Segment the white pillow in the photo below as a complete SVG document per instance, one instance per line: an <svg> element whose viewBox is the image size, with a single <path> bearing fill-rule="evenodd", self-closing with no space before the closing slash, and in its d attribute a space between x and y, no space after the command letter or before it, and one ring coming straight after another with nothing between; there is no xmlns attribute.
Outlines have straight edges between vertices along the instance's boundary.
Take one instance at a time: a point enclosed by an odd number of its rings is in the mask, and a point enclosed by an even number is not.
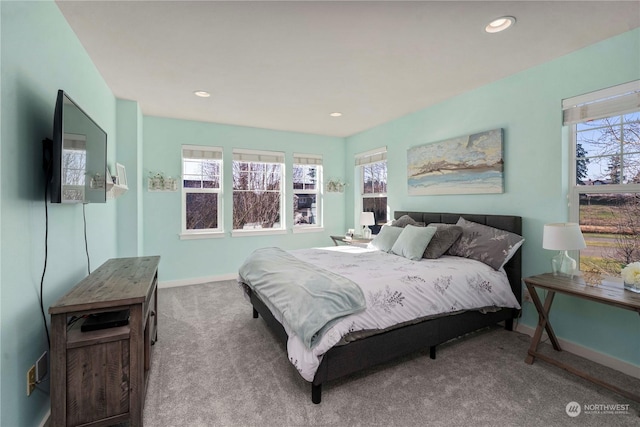
<svg viewBox="0 0 640 427"><path fill-rule="evenodd" d="M393 245L391 251L396 254L412 260L420 260L422 257L427 246L437 230L437 227L419 227L411 225L406 225Z"/></svg>
<svg viewBox="0 0 640 427"><path fill-rule="evenodd" d="M371 248L386 252L390 252L392 247L403 230L403 228L391 226L384 225L380 231L368 245L368 248Z"/></svg>

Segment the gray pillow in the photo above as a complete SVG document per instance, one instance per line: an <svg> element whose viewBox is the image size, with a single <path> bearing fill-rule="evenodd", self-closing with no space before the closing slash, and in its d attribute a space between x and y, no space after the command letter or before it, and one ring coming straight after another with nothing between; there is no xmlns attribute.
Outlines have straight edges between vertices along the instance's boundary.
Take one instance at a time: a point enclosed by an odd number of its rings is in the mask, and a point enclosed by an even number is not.
<svg viewBox="0 0 640 427"><path fill-rule="evenodd" d="M436 227L437 231L429 243L423 255L423 258L430 259L436 259L442 256L458 239L462 234L462 227L452 224L430 223L429 227Z"/></svg>
<svg viewBox="0 0 640 427"><path fill-rule="evenodd" d="M391 222L391 226L399 227L403 228L407 226L407 225L411 225L424 227L426 223L422 222L418 222L416 221L408 215L404 215L399 218Z"/></svg>
<svg viewBox="0 0 640 427"><path fill-rule="evenodd" d="M391 251L396 254L412 260L420 260L430 240L431 240L437 229L434 227L419 227L411 225L407 225L402 231L393 246Z"/></svg>
<svg viewBox="0 0 640 427"><path fill-rule="evenodd" d="M461 216L456 224L463 228L462 235L458 241L454 243L448 252L451 255L474 259L482 262L497 270L504 266L522 244L525 241L523 237L507 231L465 220Z"/></svg>
<svg viewBox="0 0 640 427"><path fill-rule="evenodd" d="M367 246L371 248L386 252L390 252L394 244L403 230L403 228L384 225L380 231Z"/></svg>

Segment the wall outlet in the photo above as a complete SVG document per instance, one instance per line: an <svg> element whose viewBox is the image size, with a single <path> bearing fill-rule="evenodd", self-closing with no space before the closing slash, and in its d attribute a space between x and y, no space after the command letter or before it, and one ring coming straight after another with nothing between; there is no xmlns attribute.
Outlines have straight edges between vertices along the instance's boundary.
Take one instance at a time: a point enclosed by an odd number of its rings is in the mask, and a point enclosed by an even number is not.
<svg viewBox="0 0 640 427"><path fill-rule="evenodd" d="M33 391L35 390L36 384L36 368L34 364L33 366L31 366L27 373L27 396L30 396Z"/></svg>

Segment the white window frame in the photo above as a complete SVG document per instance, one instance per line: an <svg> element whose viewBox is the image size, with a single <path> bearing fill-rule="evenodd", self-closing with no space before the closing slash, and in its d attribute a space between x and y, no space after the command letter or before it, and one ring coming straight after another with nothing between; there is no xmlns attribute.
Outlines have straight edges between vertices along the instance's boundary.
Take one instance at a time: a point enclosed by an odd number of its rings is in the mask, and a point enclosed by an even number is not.
<svg viewBox="0 0 640 427"><path fill-rule="evenodd" d="M622 193L640 192L640 184L608 184L605 189L601 186L592 186L576 185L576 167L577 159L576 155L577 141L577 124L585 121L626 114L636 111L640 111L640 79L626 84L620 85L572 98L563 100L564 125L569 127L569 150L570 172L569 181L570 220L575 222L579 220L579 194ZM620 96L632 92L636 92L632 95Z"/></svg>
<svg viewBox="0 0 640 427"><path fill-rule="evenodd" d="M577 124L592 120L632 113L640 110L640 80L639 80L582 95L563 100L563 125L569 127L569 192L568 196L569 202L569 221L579 223L580 206L579 197L583 194L600 194L607 193L612 194L635 193L640 192L640 184L631 183L623 184L591 185L578 185L576 181L577 171ZM579 255L576 250L574 255Z"/></svg>
<svg viewBox="0 0 640 427"><path fill-rule="evenodd" d="M222 147L217 147L190 145L182 145L181 154L182 175L181 184L182 191L181 212L181 228L180 239L220 238L224 236L223 199L223 151ZM217 217L218 228L190 230L186 229L186 213L187 195L192 193L205 194L217 193ZM198 160L217 160L219 164L220 175L219 180L219 188L190 188L184 186L185 171L184 169L185 159Z"/></svg>
<svg viewBox="0 0 640 427"><path fill-rule="evenodd" d="M355 165L357 169L357 173L359 178L359 200L356 206L360 207L354 212L356 228L360 228L359 219L364 206L363 202L365 198L387 198L386 216L387 222L390 218L390 215L388 203L388 193L365 193L364 184L365 186L364 175L364 167L377 163L383 162L387 163L387 146L361 153L355 155ZM387 178L386 183L388 188L388 163L387 166Z"/></svg>
<svg viewBox="0 0 640 427"><path fill-rule="evenodd" d="M279 188L280 200L280 227L276 228L260 229L232 229L231 235L233 237L256 236L263 235L286 234L286 211L285 202L286 198L285 183L285 154L282 152L253 150L247 149L233 149L233 159L234 167L236 162L255 163L259 163L280 164L280 184ZM250 190L232 190L232 195L237 191L252 191ZM235 208L232 197L232 215Z"/></svg>
<svg viewBox="0 0 640 427"><path fill-rule="evenodd" d="M293 224L293 233L308 232L318 232L323 230L323 159L322 155L312 154L305 154L293 153L292 184L296 166L305 168L310 167L316 167L316 182L315 189L293 189L292 199L298 194L310 194L316 196L316 224ZM292 221L295 221L295 217L292 214Z"/></svg>

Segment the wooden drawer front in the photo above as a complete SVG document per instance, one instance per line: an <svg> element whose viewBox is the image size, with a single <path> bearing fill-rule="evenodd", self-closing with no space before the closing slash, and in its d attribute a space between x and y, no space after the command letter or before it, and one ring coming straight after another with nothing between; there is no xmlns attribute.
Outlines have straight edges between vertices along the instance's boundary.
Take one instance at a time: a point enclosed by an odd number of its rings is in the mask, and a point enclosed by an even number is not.
<svg viewBox="0 0 640 427"><path fill-rule="evenodd" d="M67 425L73 426L127 413L129 412L129 385L130 381L129 362L129 340L121 340L107 343L69 349L67 353L67 378L66 397Z"/></svg>

